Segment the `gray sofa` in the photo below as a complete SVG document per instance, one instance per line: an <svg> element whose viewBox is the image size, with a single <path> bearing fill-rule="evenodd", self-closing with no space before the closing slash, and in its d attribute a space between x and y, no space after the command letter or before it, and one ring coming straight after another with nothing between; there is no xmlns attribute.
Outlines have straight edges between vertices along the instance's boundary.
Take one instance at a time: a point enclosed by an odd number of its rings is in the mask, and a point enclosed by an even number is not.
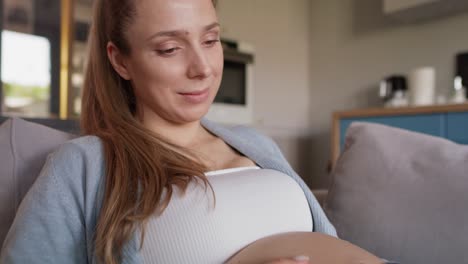
<svg viewBox="0 0 468 264"><path fill-rule="evenodd" d="M364 123L353 123L347 131L344 149L332 173L333 183L325 200L325 211L337 230L339 236L381 257L402 263L417 264L468 263L468 146L454 143L445 139L376 124Z"/></svg>
<svg viewBox="0 0 468 264"><path fill-rule="evenodd" d="M27 192L39 173L48 155L62 143L75 137L75 135L67 132L77 133L79 128L77 121L66 120L30 119L28 121L16 118L8 119L4 117L0 117L0 244L2 244L22 199ZM65 133L57 128L66 131Z"/></svg>
<svg viewBox="0 0 468 264"><path fill-rule="evenodd" d="M328 192L318 192L319 196L323 198L325 211L337 229L339 236L383 258L397 261L403 264L409 263L413 264L468 263L468 214L468 148L442 139L380 125L356 123L348 130L345 149L332 172L333 183ZM39 172L48 154L62 143L75 137L79 130L77 121L45 120L38 119L30 120L0 118L0 172L0 243L1 245L21 200Z"/></svg>
<svg viewBox="0 0 468 264"><path fill-rule="evenodd" d="M78 120L70 119L64 120L60 119L42 118L20 118L23 120L33 123L38 124L61 131L68 133L77 135L80 134L80 129L79 122ZM0 116L0 125L5 121L12 118L9 117L1 116Z"/></svg>

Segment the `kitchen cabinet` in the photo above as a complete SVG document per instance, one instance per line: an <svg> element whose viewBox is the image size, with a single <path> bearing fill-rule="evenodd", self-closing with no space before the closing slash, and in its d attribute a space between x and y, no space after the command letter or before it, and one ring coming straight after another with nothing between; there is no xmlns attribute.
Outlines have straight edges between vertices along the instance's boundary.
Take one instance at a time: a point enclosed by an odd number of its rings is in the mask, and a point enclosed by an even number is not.
<svg viewBox="0 0 468 264"><path fill-rule="evenodd" d="M332 165L336 161L344 144L346 131L352 122L368 122L382 124L445 138L460 144L468 144L468 104L459 104L455 105L434 106L416 107L394 108L370 109L362 109L356 110L335 112L333 115L331 152Z"/></svg>

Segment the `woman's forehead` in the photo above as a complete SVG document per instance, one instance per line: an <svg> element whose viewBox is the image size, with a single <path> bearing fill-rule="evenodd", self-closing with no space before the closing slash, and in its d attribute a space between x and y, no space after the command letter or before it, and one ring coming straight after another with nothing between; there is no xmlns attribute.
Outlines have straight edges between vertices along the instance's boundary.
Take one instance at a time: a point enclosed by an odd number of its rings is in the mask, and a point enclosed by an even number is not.
<svg viewBox="0 0 468 264"><path fill-rule="evenodd" d="M171 25L178 21L182 22L185 20L192 20L192 22L199 20L208 19L216 17L216 12L212 2L212 0L138 0L136 5L137 17L144 22L151 22L163 25L167 23Z"/></svg>
<svg viewBox="0 0 468 264"><path fill-rule="evenodd" d="M147 38L161 31L182 31L188 34L204 30L208 24L210 25L217 21L217 17L216 12L211 0L138 0L136 8L136 16L134 21L133 30L129 30L139 35L146 35L141 37Z"/></svg>

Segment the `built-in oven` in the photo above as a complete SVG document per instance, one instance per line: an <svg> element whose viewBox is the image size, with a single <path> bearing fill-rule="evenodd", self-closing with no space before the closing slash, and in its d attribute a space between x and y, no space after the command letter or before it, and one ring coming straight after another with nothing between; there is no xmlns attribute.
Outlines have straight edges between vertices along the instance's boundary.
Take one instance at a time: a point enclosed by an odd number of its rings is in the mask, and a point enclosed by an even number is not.
<svg viewBox="0 0 468 264"><path fill-rule="evenodd" d="M253 123L253 86L254 64L254 50L252 46L247 44L226 40L222 40L224 52L224 68L222 80L219 91L207 116L208 119L219 122L229 124L249 124Z"/></svg>

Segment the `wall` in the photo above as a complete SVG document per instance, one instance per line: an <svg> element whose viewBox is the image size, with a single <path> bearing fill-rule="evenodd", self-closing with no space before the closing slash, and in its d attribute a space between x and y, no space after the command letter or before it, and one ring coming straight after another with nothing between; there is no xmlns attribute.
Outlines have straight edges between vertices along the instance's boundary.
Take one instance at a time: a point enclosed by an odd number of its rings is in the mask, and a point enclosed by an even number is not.
<svg viewBox="0 0 468 264"><path fill-rule="evenodd" d="M437 88L439 93L446 93L452 87L454 70L454 57L457 52L468 51L468 14L464 13L423 22L408 24L396 22L382 16L382 2L373 0L330 0L326 1L312 0L310 7L310 80L311 130L312 142L310 155L315 157L309 171L314 175L310 183L311 187L327 187L330 181L325 169L329 160L331 115L333 111L380 105L377 95L377 82L385 76L394 73L407 73L414 68L427 65L435 67L437 76Z"/></svg>
<svg viewBox="0 0 468 264"><path fill-rule="evenodd" d="M307 178L308 173L305 159L309 153L310 99L309 75L310 71L310 56L309 17L308 13L310 0L296 0L292 1L278 0L219 0L218 11L224 37L243 41L253 45L255 49L254 112L255 127L272 137L277 141L286 156L296 170Z"/></svg>
<svg viewBox="0 0 468 264"><path fill-rule="evenodd" d="M392 73L406 73L416 67L429 65L435 67L437 72L437 84L439 93L446 93L451 86L454 68L454 56L458 51L468 50L468 14L466 13L410 24L394 21L382 15L382 2L373 0L296 0L292 1L278 0L220 0L219 13L226 36L250 42L256 47L255 106L255 126L276 140L293 166L313 188L326 188L331 181L326 170L330 154L330 136L331 116L333 111L381 105L377 95L377 84L380 79Z"/></svg>

